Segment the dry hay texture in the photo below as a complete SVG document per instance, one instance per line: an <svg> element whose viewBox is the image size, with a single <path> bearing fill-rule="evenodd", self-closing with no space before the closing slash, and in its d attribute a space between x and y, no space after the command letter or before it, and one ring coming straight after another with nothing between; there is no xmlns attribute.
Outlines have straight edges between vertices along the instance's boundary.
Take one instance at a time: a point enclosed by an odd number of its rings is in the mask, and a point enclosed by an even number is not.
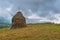
<svg viewBox="0 0 60 40"><path fill-rule="evenodd" d="M10 27L15 29L16 28L26 27L26 22L25 18L22 13L23 12L18 11L20 12L17 12L15 16L13 16L12 21L12 27Z"/></svg>

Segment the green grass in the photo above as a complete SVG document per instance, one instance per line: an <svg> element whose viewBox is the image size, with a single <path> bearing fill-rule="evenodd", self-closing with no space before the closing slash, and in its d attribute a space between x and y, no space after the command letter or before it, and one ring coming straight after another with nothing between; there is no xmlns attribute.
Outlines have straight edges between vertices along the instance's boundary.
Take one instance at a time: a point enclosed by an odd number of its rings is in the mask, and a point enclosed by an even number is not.
<svg viewBox="0 0 60 40"><path fill-rule="evenodd" d="M10 28L4 28L0 29L0 40L60 40L60 25L59 24L47 23L42 23L40 24L28 24L27 27L15 29L10 30Z"/></svg>

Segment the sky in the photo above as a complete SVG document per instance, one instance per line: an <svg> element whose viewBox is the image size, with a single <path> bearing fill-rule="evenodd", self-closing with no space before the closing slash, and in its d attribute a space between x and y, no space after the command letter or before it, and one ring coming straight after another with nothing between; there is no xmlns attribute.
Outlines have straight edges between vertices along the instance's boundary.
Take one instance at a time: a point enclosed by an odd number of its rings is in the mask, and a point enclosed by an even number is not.
<svg viewBox="0 0 60 40"><path fill-rule="evenodd" d="M26 22L29 23L38 23L47 22L51 22L55 23L60 24L60 0L0 0L0 22L9 23L11 23L12 18L16 13L19 9L23 14L26 19Z"/></svg>

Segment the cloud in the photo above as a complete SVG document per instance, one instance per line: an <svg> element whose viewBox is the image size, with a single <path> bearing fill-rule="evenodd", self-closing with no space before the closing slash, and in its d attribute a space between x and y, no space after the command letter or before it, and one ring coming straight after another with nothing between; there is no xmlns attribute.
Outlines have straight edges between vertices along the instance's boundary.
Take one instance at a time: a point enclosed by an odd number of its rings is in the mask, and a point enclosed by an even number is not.
<svg viewBox="0 0 60 40"><path fill-rule="evenodd" d="M49 22L60 23L60 0L10 0L4 1L0 0L0 18L2 17L6 20L4 21L8 20L10 23L11 21L12 16L10 15L15 15L15 14L18 9L18 5L21 9L19 9L23 11L22 12L27 19L28 23L30 20L31 23L35 23L36 21L36 23L41 22ZM1 20L2 19L0 19L0 20Z"/></svg>
<svg viewBox="0 0 60 40"><path fill-rule="evenodd" d="M34 23L37 22L35 23L39 22L37 23L41 22L39 23L44 22L50 22L52 21L47 18L48 17L43 17L36 15L38 14L31 14L33 15L26 17L29 19L34 21Z"/></svg>
<svg viewBox="0 0 60 40"><path fill-rule="evenodd" d="M12 7L12 6L8 7L7 6L6 11L11 11Z"/></svg>
<svg viewBox="0 0 60 40"><path fill-rule="evenodd" d="M10 13L12 9L12 6L10 4L10 6L4 9L2 8L0 8L0 19L1 17L0 21L1 20L4 22L9 23L7 22L11 23L11 21L12 15L11 17Z"/></svg>
<svg viewBox="0 0 60 40"><path fill-rule="evenodd" d="M20 1L27 2L40 2L45 0L22 0Z"/></svg>
<svg viewBox="0 0 60 40"><path fill-rule="evenodd" d="M39 16L34 12L33 13L31 9L28 9L29 16L27 16L27 18L32 19L39 19L41 17Z"/></svg>
<svg viewBox="0 0 60 40"><path fill-rule="evenodd" d="M39 19L41 17L37 16L39 15L33 14L27 18L32 19Z"/></svg>
<svg viewBox="0 0 60 40"><path fill-rule="evenodd" d="M30 14L31 15L26 17L31 21L29 22L38 23L36 22L40 23L45 22L50 22L58 24L60 23L60 14L58 13L52 12L54 11L49 11L47 15L45 17L43 16L39 16L38 12L35 13L33 12L29 9ZM40 13L41 15L41 12Z"/></svg>
<svg viewBox="0 0 60 40"><path fill-rule="evenodd" d="M55 14L54 17L57 18L53 20L54 23L59 24L60 24L60 14Z"/></svg>
<svg viewBox="0 0 60 40"><path fill-rule="evenodd" d="M36 23L47 22L51 22L51 20L50 20L46 17L39 16L37 11L36 13L35 13L30 10L32 9L29 9L29 13L30 15L26 17L30 20L30 22Z"/></svg>

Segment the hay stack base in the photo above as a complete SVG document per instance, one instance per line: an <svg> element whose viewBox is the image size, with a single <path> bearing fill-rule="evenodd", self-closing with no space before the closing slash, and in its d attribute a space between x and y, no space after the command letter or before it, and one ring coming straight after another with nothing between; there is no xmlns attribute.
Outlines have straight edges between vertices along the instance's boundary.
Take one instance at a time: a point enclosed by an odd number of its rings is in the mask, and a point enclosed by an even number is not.
<svg viewBox="0 0 60 40"><path fill-rule="evenodd" d="M25 18L20 11L19 12L18 11L14 17L13 15L12 21L12 25L11 29L19 28L26 27L26 22Z"/></svg>

